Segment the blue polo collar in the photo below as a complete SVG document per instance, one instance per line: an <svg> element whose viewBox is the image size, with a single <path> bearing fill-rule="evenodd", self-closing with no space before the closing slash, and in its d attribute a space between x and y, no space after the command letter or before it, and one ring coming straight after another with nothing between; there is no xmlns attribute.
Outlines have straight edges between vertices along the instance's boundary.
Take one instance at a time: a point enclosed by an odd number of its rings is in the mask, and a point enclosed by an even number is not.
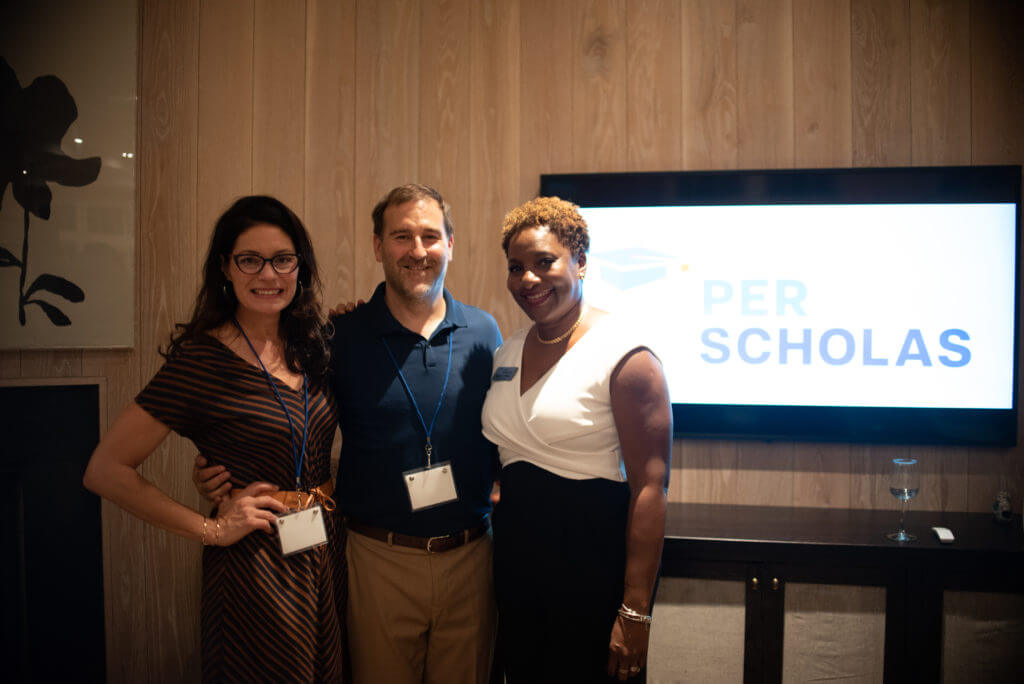
<svg viewBox="0 0 1024 684"><path fill-rule="evenodd" d="M378 335L411 334L419 335L407 329L395 318L386 304L385 296L386 282L380 282L367 305L369 309L369 323L373 331ZM463 305L452 297L449 291L445 288L442 293L446 306L445 316L432 335L432 338L441 332L453 328L467 327L467 323Z"/></svg>

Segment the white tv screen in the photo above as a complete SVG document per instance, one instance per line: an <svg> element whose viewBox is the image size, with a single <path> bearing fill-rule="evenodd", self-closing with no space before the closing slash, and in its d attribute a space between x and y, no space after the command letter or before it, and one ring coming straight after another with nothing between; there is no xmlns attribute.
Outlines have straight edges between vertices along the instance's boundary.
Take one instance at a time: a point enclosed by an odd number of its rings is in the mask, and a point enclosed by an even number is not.
<svg viewBox="0 0 1024 684"><path fill-rule="evenodd" d="M652 174L600 174L545 176L541 194L556 194L579 204L591 235L586 292L588 304L631 317L644 327L666 370L679 435L887 442L1003 444L1016 442L1016 372L1020 167L930 168Z"/></svg>

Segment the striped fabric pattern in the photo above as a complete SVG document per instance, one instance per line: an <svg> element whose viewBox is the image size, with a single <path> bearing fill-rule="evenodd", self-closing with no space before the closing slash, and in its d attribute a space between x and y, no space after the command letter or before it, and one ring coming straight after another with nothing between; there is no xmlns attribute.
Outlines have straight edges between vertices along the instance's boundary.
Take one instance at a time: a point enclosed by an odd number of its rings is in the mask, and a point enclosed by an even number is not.
<svg viewBox="0 0 1024 684"><path fill-rule="evenodd" d="M335 513L326 516L329 544L284 559L276 535L255 531L230 547L204 548L201 622L203 680L211 682L330 682L342 679L342 637L347 580L344 553L345 532ZM229 471L236 491L257 480L276 484L283 490L294 490L294 465L288 421L262 370L249 364L212 337L188 344L165 364L135 400L139 405L169 428L191 440L212 465L224 465ZM332 396L326 390L310 391L307 449L302 471L304 489L321 484L330 478L330 450L337 424L337 410ZM301 441L303 426L303 394L277 380L277 385Z"/></svg>

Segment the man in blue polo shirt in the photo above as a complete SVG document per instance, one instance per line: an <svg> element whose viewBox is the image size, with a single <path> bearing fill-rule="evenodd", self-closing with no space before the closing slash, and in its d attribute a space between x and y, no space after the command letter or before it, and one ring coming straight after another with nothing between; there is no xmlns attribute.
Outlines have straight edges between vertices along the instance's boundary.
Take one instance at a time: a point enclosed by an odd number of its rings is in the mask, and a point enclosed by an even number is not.
<svg viewBox="0 0 1024 684"><path fill-rule="evenodd" d="M418 184L394 188L373 210L374 252L386 276L366 305L333 320L335 327L331 364L343 438L338 477L338 502L349 522L348 556L349 570L348 635L355 682L484 682L488 679L494 631L494 608L491 540L487 534L489 495L497 468L497 450L481 435L480 412L489 384L493 353L502 341L495 319L482 310L457 302L444 287L444 276L452 256L453 234L447 206L436 190Z"/></svg>

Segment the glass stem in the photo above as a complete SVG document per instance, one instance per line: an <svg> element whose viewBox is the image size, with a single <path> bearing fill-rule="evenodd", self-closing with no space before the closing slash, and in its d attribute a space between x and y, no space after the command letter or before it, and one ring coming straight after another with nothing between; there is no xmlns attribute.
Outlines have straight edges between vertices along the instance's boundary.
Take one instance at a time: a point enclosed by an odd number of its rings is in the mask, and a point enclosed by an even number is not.
<svg viewBox="0 0 1024 684"><path fill-rule="evenodd" d="M898 532L902 534L905 532L904 528L904 524L905 514L907 507L907 500L903 499L900 504L899 519L898 528Z"/></svg>

